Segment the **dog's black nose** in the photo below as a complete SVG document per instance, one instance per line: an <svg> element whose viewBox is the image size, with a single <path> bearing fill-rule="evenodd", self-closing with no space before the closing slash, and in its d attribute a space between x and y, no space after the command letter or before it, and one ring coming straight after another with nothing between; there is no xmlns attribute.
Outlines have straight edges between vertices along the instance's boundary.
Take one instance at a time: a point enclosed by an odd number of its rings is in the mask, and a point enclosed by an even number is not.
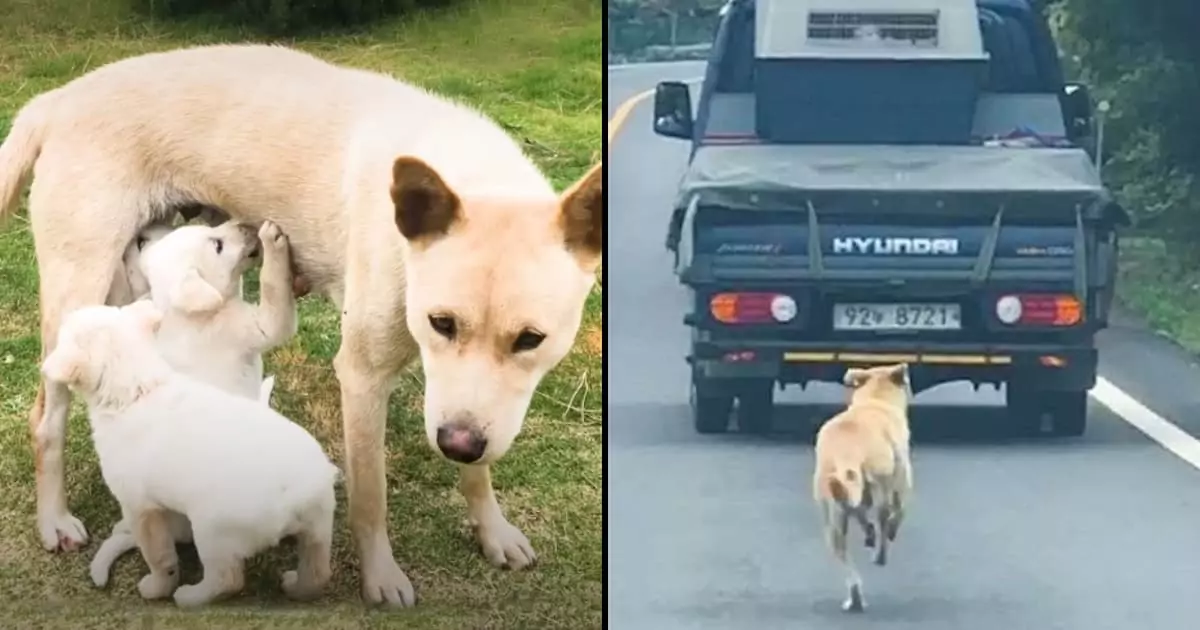
<svg viewBox="0 0 1200 630"><path fill-rule="evenodd" d="M448 459L465 464L473 463L482 458L487 446L487 440L478 428L465 426L461 424L455 423L441 426L437 429L436 440L438 446L441 451Z"/></svg>

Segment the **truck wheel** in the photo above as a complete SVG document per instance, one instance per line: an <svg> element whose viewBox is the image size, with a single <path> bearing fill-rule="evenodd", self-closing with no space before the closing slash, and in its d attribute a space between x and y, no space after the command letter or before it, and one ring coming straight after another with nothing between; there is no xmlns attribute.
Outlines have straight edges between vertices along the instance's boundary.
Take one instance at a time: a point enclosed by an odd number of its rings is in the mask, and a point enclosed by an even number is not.
<svg viewBox="0 0 1200 630"><path fill-rule="evenodd" d="M768 382L764 384L755 384L744 389L738 394L737 417L739 429L743 433L764 434L771 430L773 422L773 382Z"/></svg>
<svg viewBox="0 0 1200 630"><path fill-rule="evenodd" d="M730 415L733 405L733 397L729 395L716 395L699 392L697 387L693 384L691 392L690 402L695 430L701 434L714 434L727 432Z"/></svg>
<svg viewBox="0 0 1200 630"><path fill-rule="evenodd" d="M1042 434L1043 418L1049 415L1051 435L1059 437L1075 437L1083 434L1086 428L1087 392L1063 391L1050 391L1021 388L1014 388L1010 385L1006 396L1007 412L1021 435L1038 436Z"/></svg>
<svg viewBox="0 0 1200 630"><path fill-rule="evenodd" d="M1052 420L1052 435L1059 437L1077 437L1082 435L1086 430L1088 396L1087 392L1063 391L1059 392L1046 392L1043 396L1043 403Z"/></svg>

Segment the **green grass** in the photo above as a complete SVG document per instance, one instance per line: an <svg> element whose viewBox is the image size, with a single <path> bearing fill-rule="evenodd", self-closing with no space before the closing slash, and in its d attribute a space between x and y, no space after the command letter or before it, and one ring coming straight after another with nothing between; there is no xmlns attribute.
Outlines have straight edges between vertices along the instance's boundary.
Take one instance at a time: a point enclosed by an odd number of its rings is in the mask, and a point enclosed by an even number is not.
<svg viewBox="0 0 1200 630"><path fill-rule="evenodd" d="M1122 240L1119 270L1118 297L1122 305L1141 316L1158 332L1174 340L1193 353L1200 353L1200 267L1184 262L1178 255L1171 255L1161 240L1147 238L1128 238Z"/></svg>
<svg viewBox="0 0 1200 630"><path fill-rule="evenodd" d="M37 275L27 219L21 214L0 227L0 475L0 603L6 627L195 628L598 628L601 615L601 289L592 294L577 348L541 385L520 439L494 472L498 494L510 520L527 534L540 556L539 567L527 572L501 572L486 563L463 520L465 504L455 489L456 471L431 453L421 433L420 370L414 365L393 398L389 418L389 528L397 556L418 590L419 606L396 612L366 611L358 598L358 573L340 496L335 549L335 581L325 599L310 605L289 605L280 596L276 574L289 560L288 550L276 550L251 563L245 595L204 612L184 614L167 604L146 604L136 596L135 584L145 565L134 553L120 560L108 591L94 591L86 574L96 535L105 535L119 513L100 477L81 406L72 413L67 470L71 508L88 526L94 542L82 554L54 555L42 551L35 533L33 471L26 416L36 391L38 354ZM566 186L599 157L602 121L601 12L592 0L463 0L457 8L390 21L361 32L288 42L330 60L391 73L477 105L516 135L559 187ZM131 18L119 0L5 0L0 29L0 135L19 106L34 95L117 58L190 44L248 40L246 33L191 24L149 22ZM282 412L308 427L339 462L342 454L337 384L330 364L339 340L336 314L325 300L302 300L300 335L267 358L267 370L278 375L276 403ZM195 558L185 556L185 580L197 578Z"/></svg>

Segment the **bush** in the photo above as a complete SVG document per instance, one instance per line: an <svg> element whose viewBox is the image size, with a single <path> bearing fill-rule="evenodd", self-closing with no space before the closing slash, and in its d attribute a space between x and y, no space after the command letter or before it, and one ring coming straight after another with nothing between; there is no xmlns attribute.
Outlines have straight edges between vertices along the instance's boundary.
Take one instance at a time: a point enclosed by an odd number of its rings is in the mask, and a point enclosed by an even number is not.
<svg viewBox="0 0 1200 630"><path fill-rule="evenodd" d="M420 9L445 6L452 0L133 0L137 10L154 17L165 18L178 18L207 14L279 35L360 25L389 16Z"/></svg>

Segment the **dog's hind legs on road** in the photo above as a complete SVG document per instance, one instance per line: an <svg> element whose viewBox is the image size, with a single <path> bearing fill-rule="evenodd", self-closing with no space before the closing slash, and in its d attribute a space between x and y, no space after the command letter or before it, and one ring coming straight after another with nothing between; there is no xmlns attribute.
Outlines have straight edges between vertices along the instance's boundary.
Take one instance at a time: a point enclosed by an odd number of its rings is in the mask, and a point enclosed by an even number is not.
<svg viewBox="0 0 1200 630"><path fill-rule="evenodd" d="M30 188L29 213L38 263L40 294L42 359L53 349L63 315L79 307L104 303L125 247L136 235L138 217L127 208L131 200L123 198L119 189L96 173L87 173L87 183L70 169L46 168ZM87 533L83 523L69 512L64 482L64 450L71 396L67 387L43 378L29 416L35 464L38 532L45 549L71 551L81 548L87 541ZM111 217L104 231L82 233L70 230L72 225L80 225L78 214ZM59 181L54 175L65 172L76 178L68 182Z"/></svg>
<svg viewBox="0 0 1200 630"><path fill-rule="evenodd" d="M826 517L825 530L828 544L836 559L845 571L846 579L847 596L842 605L842 609L847 612L862 612L866 607L861 578L848 551L847 538L851 514L840 506L827 504L825 513Z"/></svg>

